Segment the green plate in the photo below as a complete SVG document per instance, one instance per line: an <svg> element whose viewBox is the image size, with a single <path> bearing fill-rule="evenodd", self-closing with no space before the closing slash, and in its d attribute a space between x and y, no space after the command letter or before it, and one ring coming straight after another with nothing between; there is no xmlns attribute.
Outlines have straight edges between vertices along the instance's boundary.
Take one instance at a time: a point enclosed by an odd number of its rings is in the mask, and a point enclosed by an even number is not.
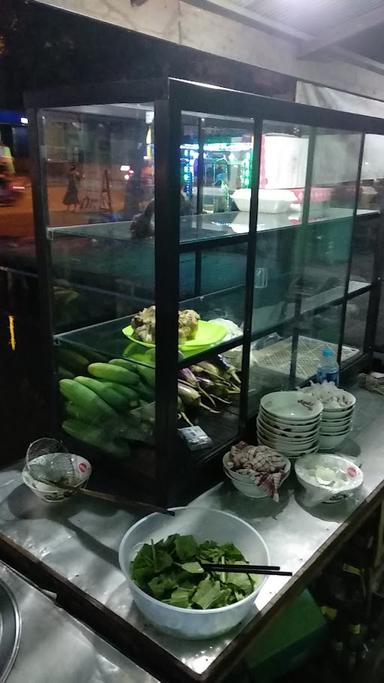
<svg viewBox="0 0 384 683"><path fill-rule="evenodd" d="M180 345L179 344L180 351L190 351L196 349L202 350L206 347L212 346L222 341L227 334L226 328L222 325L213 321L204 321L200 320L195 338L187 341ZM140 341L134 337L134 331L131 325L129 325L122 330L123 334L129 339L142 346L149 348L153 348L156 344Z"/></svg>

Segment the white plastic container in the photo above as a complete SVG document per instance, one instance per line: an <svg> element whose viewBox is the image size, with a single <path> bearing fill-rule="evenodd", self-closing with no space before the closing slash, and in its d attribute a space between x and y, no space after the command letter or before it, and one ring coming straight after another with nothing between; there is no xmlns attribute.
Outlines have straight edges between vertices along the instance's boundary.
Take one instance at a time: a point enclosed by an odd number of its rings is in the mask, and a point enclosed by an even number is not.
<svg viewBox="0 0 384 683"><path fill-rule="evenodd" d="M154 513L140 520L127 531L121 542L119 550L119 561L121 569L126 577L136 605L146 618L160 630L175 637L193 639L211 638L225 633L241 622L252 609L257 595L266 578L262 578L254 591L241 601L225 607L203 610L181 608L165 604L142 591L131 578L129 568L131 562L144 543L156 542L174 533L191 534L200 542L213 540L219 543L233 542L251 564L269 564L269 554L266 544L260 535L250 524L231 514L214 509L195 507L174 507L175 517Z"/></svg>

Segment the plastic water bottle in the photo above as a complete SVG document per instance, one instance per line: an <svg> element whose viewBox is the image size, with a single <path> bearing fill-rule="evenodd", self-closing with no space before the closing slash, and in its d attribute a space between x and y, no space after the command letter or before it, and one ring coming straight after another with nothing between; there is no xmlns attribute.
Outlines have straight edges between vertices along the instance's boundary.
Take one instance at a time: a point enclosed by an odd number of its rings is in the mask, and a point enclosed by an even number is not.
<svg viewBox="0 0 384 683"><path fill-rule="evenodd" d="M336 359L334 351L329 347L325 347L322 351L320 361L317 372L317 380L321 383L325 381L334 382L337 387L339 383L339 365Z"/></svg>

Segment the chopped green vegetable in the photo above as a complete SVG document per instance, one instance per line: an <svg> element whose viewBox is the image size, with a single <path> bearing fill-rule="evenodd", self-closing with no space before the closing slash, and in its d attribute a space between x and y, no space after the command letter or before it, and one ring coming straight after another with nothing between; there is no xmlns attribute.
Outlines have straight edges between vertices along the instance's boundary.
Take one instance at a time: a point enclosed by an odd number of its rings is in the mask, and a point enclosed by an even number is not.
<svg viewBox="0 0 384 683"><path fill-rule="evenodd" d="M209 577L204 578L198 586L196 591L193 597L194 602L203 609L209 609L215 601L219 600L222 591L220 581L216 581Z"/></svg>
<svg viewBox="0 0 384 683"><path fill-rule="evenodd" d="M181 562L187 562L193 559L196 555L197 548L197 544L193 536L187 535L189 536L178 536L175 540L175 546L176 552L178 557Z"/></svg>
<svg viewBox="0 0 384 683"><path fill-rule="evenodd" d="M204 573L204 570L199 562L186 562L188 563L183 563L181 566L182 569L188 573L195 574L200 574Z"/></svg>
<svg viewBox="0 0 384 683"><path fill-rule="evenodd" d="M189 588L179 587L173 591L170 597L167 601L168 604L179 607L186 608L190 607L190 602L191 596L194 592L194 588Z"/></svg>
<svg viewBox="0 0 384 683"><path fill-rule="evenodd" d="M253 592L258 580L246 573L238 574L222 572L207 572L201 567L201 562L226 564L231 563L247 563L239 549L231 543L220 545L213 541L209 541L199 544L193 536L174 534L155 543L144 544L130 565L131 577L140 588L155 598L167 604L184 608L206 609L220 607L235 603Z"/></svg>

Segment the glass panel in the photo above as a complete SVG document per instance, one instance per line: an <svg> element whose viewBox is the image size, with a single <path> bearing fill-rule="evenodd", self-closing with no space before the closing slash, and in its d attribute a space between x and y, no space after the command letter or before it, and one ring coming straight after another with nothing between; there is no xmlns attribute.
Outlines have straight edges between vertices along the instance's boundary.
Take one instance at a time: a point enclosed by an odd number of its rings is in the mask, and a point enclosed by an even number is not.
<svg viewBox="0 0 384 683"><path fill-rule="evenodd" d="M291 361L291 352L293 328L291 324L286 323L276 327L275 331L267 335L258 338L252 344L250 358L249 392L248 403L248 411L249 415L254 415L257 409L260 398L266 393L275 389L288 389L290 385L289 381Z"/></svg>
<svg viewBox="0 0 384 683"><path fill-rule="evenodd" d="M341 333L342 315L342 304L337 305L328 306L301 316L296 328L298 337L297 348L296 375L296 383L302 383L316 374L320 359L322 349L326 346L331 348L337 356L339 342Z"/></svg>
<svg viewBox="0 0 384 683"><path fill-rule="evenodd" d="M184 247L180 257L180 311L189 311L193 319L189 340L179 345L180 357L184 366L188 358L198 380L201 406L197 409L190 405L179 392L182 415L179 424L180 429L188 424L188 420L200 426L209 436L215 447L230 441L239 432L239 382L229 373L225 363L229 363L236 374L241 369L249 224L250 192L253 140L253 122L185 113L182 117L182 136L180 148L181 190L180 239ZM217 356L212 350L220 350L222 341L232 340L233 347ZM193 362L198 354L202 364L199 369ZM193 457L202 457L204 450L195 452ZM225 237L225 244L212 241ZM206 362L214 364L215 368L209 367Z"/></svg>
<svg viewBox="0 0 384 683"><path fill-rule="evenodd" d="M381 215L377 213L373 213L370 215L363 215L357 216L354 229L352 245L352 257L350 281L350 291L363 287L372 282L374 275L374 270L375 256L380 232L383 228L382 223L383 219Z"/></svg>
<svg viewBox="0 0 384 683"><path fill-rule="evenodd" d="M318 129L316 133L310 200L309 220L314 221L326 218L334 219L353 215L355 203L359 158L362 137L360 133L354 133L324 129Z"/></svg>
<svg viewBox="0 0 384 683"><path fill-rule="evenodd" d="M342 306L348 274L354 220L353 216L357 189L356 185L361 144L361 134L349 133L338 131L321 130L316 132L309 213L309 224L304 226L303 243L303 263L300 287L300 311L301 319L298 325L299 334L303 337L329 343L336 353L340 339L341 328ZM304 345L302 353L299 346L296 381L301 382L316 372L318 352L322 345L311 341ZM350 291L355 291L360 285L351 278ZM305 358L307 353L311 360L307 362ZM304 377L306 371L311 374Z"/></svg>
<svg viewBox="0 0 384 683"><path fill-rule="evenodd" d="M365 136L365 142L362 169L359 202L359 213L366 214L358 222L359 229L357 234L358 240L352 266L352 273L357 272L361 280L372 282L374 260L378 242L376 240L380 239L380 233L383 229L384 189L384 136L370 134ZM384 352L384 292L382 287L376 334L375 351ZM382 263L377 265L382 270Z"/></svg>
<svg viewBox="0 0 384 683"><path fill-rule="evenodd" d="M360 186L358 210L354 234L351 275L351 280L356 283L371 283L374 273L374 263L378 240L382 226L382 217L381 213L384 206L384 136L367 134L365 137Z"/></svg>
<svg viewBox="0 0 384 683"><path fill-rule="evenodd" d="M305 182L307 170L308 144L310 129L306 127L268 121L264 122L261 148L259 202L257 246L252 327L252 333L256 335L273 331L276 326L293 319L295 314L296 284L299 273L298 253L300 224L302 220Z"/></svg>
<svg viewBox="0 0 384 683"><path fill-rule="evenodd" d="M382 210L384 203L384 136L380 135L367 134L365 137L363 159L361 174L361 180L359 202L359 213L365 213L377 210Z"/></svg>
<svg viewBox="0 0 384 683"><path fill-rule="evenodd" d="M248 233L251 175L253 151L253 127L251 121L232 120L226 117L207 117L184 113L182 121L182 137L180 149L181 201L181 214L180 229L182 242Z"/></svg>
<svg viewBox="0 0 384 683"><path fill-rule="evenodd" d="M258 229L261 230L299 224L302 218L308 154L310 128L293 124L266 121L263 125L263 131L261 148Z"/></svg>
<svg viewBox="0 0 384 683"><path fill-rule="evenodd" d="M341 330L342 306L348 272L361 135L313 129L274 122L264 122L261 157L258 226L252 329L253 336L272 335L273 345L261 354L267 356L274 382L273 387L295 386L305 381L316 372L321 350L325 343L330 344L337 354ZM313 139L312 184L309 193L305 188L309 150ZM360 279L356 282L351 280L350 291L356 291ZM250 386L250 415L255 394ZM303 205L308 193L309 207ZM265 214L266 208L277 213ZM264 388L270 390L267 381Z"/></svg>
<svg viewBox="0 0 384 683"><path fill-rule="evenodd" d="M381 285L381 293L379 309L377 324L376 335L374 347L375 351L376 351L382 354L384 353L384 289Z"/></svg>
<svg viewBox="0 0 384 683"><path fill-rule="evenodd" d="M344 342L346 346L350 346L355 353L355 354L364 352L366 327L367 323L368 311L370 299L370 293L368 292L354 298L347 303L344 336Z"/></svg>
<svg viewBox="0 0 384 683"><path fill-rule="evenodd" d="M148 341L147 336L153 333L152 322L132 317L154 304L154 187L153 183L154 167L152 130L154 109L149 105L119 105L45 111L42 115L47 192L47 218L53 277L53 298L57 372L62 394L62 426L66 443L79 451L78 440L91 458L99 452L118 459L121 465L137 469L144 478L154 478L153 432L155 412L154 338ZM96 394L100 401L88 400Z"/></svg>

